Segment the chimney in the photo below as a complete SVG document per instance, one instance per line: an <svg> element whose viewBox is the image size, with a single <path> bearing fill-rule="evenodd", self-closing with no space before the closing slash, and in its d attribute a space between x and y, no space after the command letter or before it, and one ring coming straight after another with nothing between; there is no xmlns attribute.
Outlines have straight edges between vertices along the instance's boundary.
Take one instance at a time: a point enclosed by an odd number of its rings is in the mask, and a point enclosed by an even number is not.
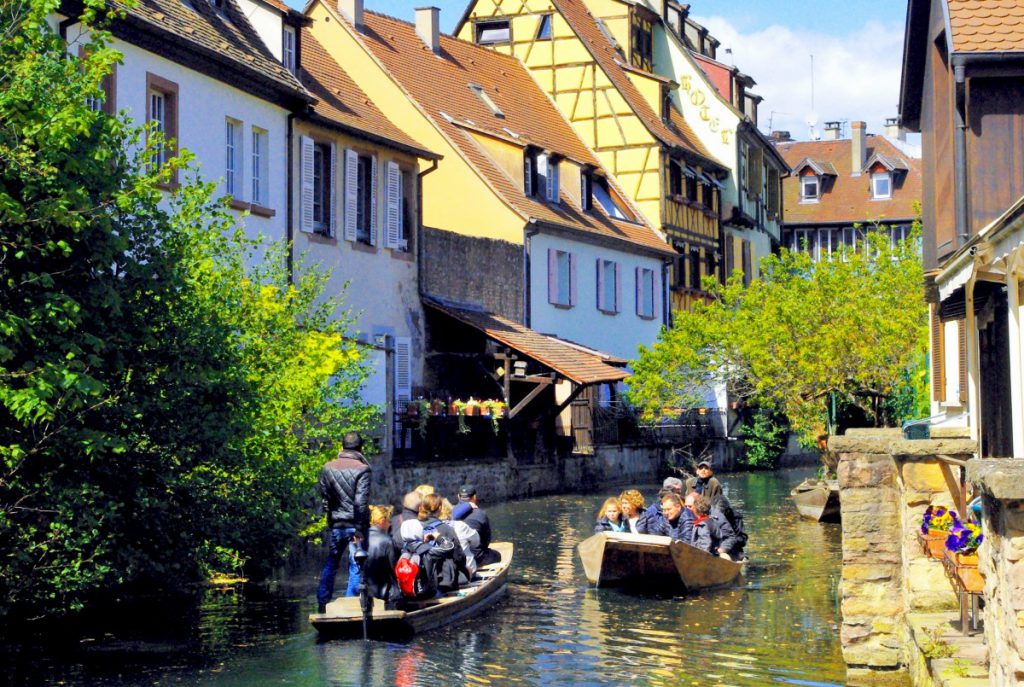
<svg viewBox="0 0 1024 687"><path fill-rule="evenodd" d="M855 121L851 123L851 171L854 177L861 174L865 160L866 147L865 136L866 123L863 121Z"/></svg>
<svg viewBox="0 0 1024 687"><path fill-rule="evenodd" d="M900 123L900 119L896 117L886 119L884 131L886 137L895 140L902 141L906 141L906 133Z"/></svg>
<svg viewBox="0 0 1024 687"><path fill-rule="evenodd" d="M439 19L440 9L432 6L415 8L416 18L416 30L417 34L426 45L436 54L440 54L440 40Z"/></svg>
<svg viewBox="0 0 1024 687"><path fill-rule="evenodd" d="M783 130L773 130L770 134L770 140L777 143L782 142L787 142L792 141L791 132Z"/></svg>
<svg viewBox="0 0 1024 687"><path fill-rule="evenodd" d="M340 13L347 19L358 29L362 29L363 25L363 8L364 4L363 0L337 0L337 7Z"/></svg>
<svg viewBox="0 0 1024 687"><path fill-rule="evenodd" d="M842 126L841 122L837 121L830 121L825 123L823 139L829 141L839 140L841 138Z"/></svg>

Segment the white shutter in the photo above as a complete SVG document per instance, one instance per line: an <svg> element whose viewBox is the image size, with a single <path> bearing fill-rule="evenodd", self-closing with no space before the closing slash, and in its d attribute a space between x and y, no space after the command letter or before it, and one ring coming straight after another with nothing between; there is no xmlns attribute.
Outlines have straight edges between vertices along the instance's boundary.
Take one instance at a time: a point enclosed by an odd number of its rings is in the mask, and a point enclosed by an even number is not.
<svg viewBox="0 0 1024 687"><path fill-rule="evenodd" d="M385 194L386 210L386 216L385 221L386 229L385 248L400 249L402 213L401 202L402 197L400 165L390 160L386 166Z"/></svg>
<svg viewBox="0 0 1024 687"><path fill-rule="evenodd" d="M558 202L560 194L559 175L559 165L557 161L551 160L548 165L547 180L547 199L551 202Z"/></svg>
<svg viewBox="0 0 1024 687"><path fill-rule="evenodd" d="M357 231L356 227L357 219L358 187L358 153L348 148L345 152L345 175L344 234L343 238L347 241L357 241Z"/></svg>
<svg viewBox="0 0 1024 687"><path fill-rule="evenodd" d="M394 378L396 407L403 407L403 403L411 400L412 381L411 376L411 337L395 337L395 374Z"/></svg>
<svg viewBox="0 0 1024 687"><path fill-rule="evenodd" d="M336 236L336 214L337 200L336 196L337 180L336 148L333 142L330 147L330 170L329 177L325 182L325 191L324 195L325 201L328 205L328 222L329 220L327 236Z"/></svg>
<svg viewBox="0 0 1024 687"><path fill-rule="evenodd" d="M300 227L301 231L309 233L313 231L314 179L314 143L312 137L300 136Z"/></svg>
<svg viewBox="0 0 1024 687"><path fill-rule="evenodd" d="M369 236L371 245L377 245L377 235L378 231L377 220L377 160L376 156L371 158L371 174L369 199L370 205L369 211L370 217L370 227Z"/></svg>

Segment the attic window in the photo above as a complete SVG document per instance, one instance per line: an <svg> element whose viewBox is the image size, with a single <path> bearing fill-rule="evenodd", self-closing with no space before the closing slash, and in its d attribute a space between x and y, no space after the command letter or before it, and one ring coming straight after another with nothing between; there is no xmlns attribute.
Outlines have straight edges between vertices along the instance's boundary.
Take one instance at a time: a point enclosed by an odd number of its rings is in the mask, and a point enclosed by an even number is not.
<svg viewBox="0 0 1024 687"><path fill-rule="evenodd" d="M819 199L820 188L819 177L813 174L811 175L802 176L800 181L801 187L801 202L817 202Z"/></svg>
<svg viewBox="0 0 1024 687"><path fill-rule="evenodd" d="M536 39L541 40L550 40L552 37L552 14L545 14L540 17Z"/></svg>
<svg viewBox="0 0 1024 687"><path fill-rule="evenodd" d="M876 199L887 199L891 198L892 192L892 178L890 172L876 172L871 175L872 198Z"/></svg>
<svg viewBox="0 0 1024 687"><path fill-rule="evenodd" d="M510 20L496 21L480 22L476 24L476 42L479 44L488 44L505 43L510 41L511 35Z"/></svg>
<svg viewBox="0 0 1024 687"><path fill-rule="evenodd" d="M598 177L593 180L592 187L592 193L593 197L600 205L608 216L615 219L626 220L631 220L619 198L609 189L607 179L602 177Z"/></svg>
<svg viewBox="0 0 1024 687"><path fill-rule="evenodd" d="M481 85L472 83L468 86L488 108L494 116L504 118L505 116L503 112L491 98Z"/></svg>

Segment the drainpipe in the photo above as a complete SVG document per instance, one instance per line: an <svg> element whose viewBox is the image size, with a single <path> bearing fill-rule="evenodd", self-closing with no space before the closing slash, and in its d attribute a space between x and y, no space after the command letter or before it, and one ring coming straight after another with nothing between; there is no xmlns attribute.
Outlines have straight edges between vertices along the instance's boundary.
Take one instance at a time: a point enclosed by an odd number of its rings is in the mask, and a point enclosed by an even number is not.
<svg viewBox="0 0 1024 687"><path fill-rule="evenodd" d="M957 208L956 213L956 244L958 248L964 245L969 237L969 210L968 205L966 123L965 111L966 107L966 67L962 62L954 61L955 98L955 128L954 132L955 142L955 199Z"/></svg>
<svg viewBox="0 0 1024 687"><path fill-rule="evenodd" d="M422 178L434 171L438 168L438 159L433 159L430 166L417 174L417 231L415 251L416 256L418 290L421 295L425 295L423 284L422 273L423 269L421 255L422 257L422 244L424 232L423 211L423 189Z"/></svg>
<svg viewBox="0 0 1024 687"><path fill-rule="evenodd" d="M289 283L294 285L294 231L293 184L294 180L293 159L293 122L296 114L292 111L287 118L287 133L286 133L288 177L286 207L287 216L286 227L286 240L287 246L286 267Z"/></svg>
<svg viewBox="0 0 1024 687"><path fill-rule="evenodd" d="M531 263L532 237L538 234L540 230L535 226L537 221L531 217L524 235L524 326L530 328L532 315L531 310L531 294L532 290L531 285Z"/></svg>

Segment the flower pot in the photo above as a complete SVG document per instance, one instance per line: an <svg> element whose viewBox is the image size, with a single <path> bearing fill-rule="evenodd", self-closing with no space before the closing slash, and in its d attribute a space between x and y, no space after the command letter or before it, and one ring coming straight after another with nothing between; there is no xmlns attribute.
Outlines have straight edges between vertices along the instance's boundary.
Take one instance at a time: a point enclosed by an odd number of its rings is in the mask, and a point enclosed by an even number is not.
<svg viewBox="0 0 1024 687"><path fill-rule="evenodd" d="M465 416L476 416L478 411L478 406L467 406L465 409Z"/></svg>
<svg viewBox="0 0 1024 687"><path fill-rule="evenodd" d="M945 542L949 534L949 531L930 529L927 534L923 533L918 529L918 538L924 552L929 557L940 560L944 557L945 549Z"/></svg>
<svg viewBox="0 0 1024 687"><path fill-rule="evenodd" d="M480 410L480 416L483 417L490 417L491 413L490 409L486 407L481 407Z"/></svg>
<svg viewBox="0 0 1024 687"><path fill-rule="evenodd" d="M955 553L955 559L957 566L964 567L978 567L979 557L977 552L968 554L960 553Z"/></svg>
<svg viewBox="0 0 1024 687"><path fill-rule="evenodd" d="M459 414L458 408L455 403L451 403L449 406L449 415L450 415L454 416Z"/></svg>

